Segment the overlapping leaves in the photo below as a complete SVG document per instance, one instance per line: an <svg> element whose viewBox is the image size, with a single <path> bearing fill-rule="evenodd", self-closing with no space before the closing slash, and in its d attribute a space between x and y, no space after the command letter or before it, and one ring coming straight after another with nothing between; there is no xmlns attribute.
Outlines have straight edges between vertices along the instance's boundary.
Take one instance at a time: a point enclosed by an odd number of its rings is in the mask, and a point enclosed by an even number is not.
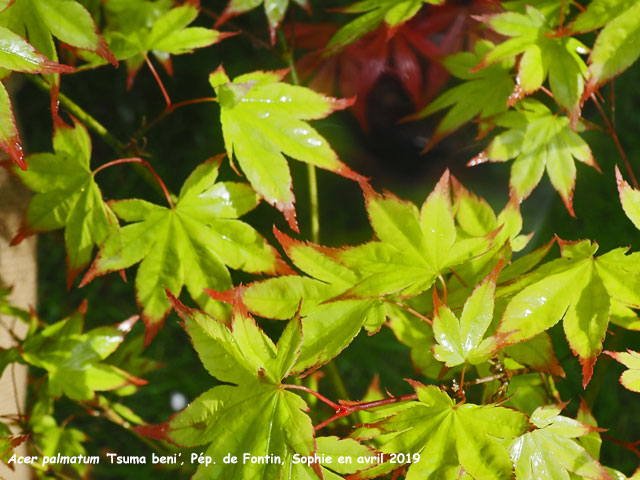
<svg viewBox="0 0 640 480"><path fill-rule="evenodd" d="M126 60L128 72L128 87L132 84L136 74L145 61L145 57L150 51L163 64L168 72L172 74L171 55L190 53L196 49L208 46L220 41L230 35L202 27L188 27L196 18L199 12L198 6L192 1L173 8L174 4L170 1L149 2L142 0L109 0L104 6L107 27L104 32L104 36L115 56L119 60Z"/></svg>
<svg viewBox="0 0 640 480"><path fill-rule="evenodd" d="M103 200L101 192L90 168L91 140L85 127L77 121L72 128L63 124L58 125L54 133L53 142L54 153L41 153L28 156L30 165L28 171L15 171L18 177L25 185L36 193L29 203L22 226L11 244L16 244L30 234L64 228L67 257L67 274L69 286L80 271L90 263L94 245L99 246L118 225L117 220L111 209Z"/></svg>
<svg viewBox="0 0 640 480"><path fill-rule="evenodd" d="M411 118L421 118L451 107L439 124L430 140L427 149L431 147L443 137L451 133L464 124L477 117L484 120L507 110L507 100L511 94L515 85L510 73L514 63L513 58L508 57L478 71L472 70L494 46L491 42L485 40L476 42L473 53L469 52L460 52L445 58L443 64L452 75L463 80L462 84L448 90L434 100L424 109ZM491 91L491 95L487 95L486 91Z"/></svg>
<svg viewBox="0 0 640 480"><path fill-rule="evenodd" d="M596 39L590 56L589 75L588 83L584 93L585 98L592 93L601 85L626 69L640 57L640 6L637 2L630 0L593 0L567 29L571 33L580 33L597 29L603 27Z"/></svg>
<svg viewBox="0 0 640 480"><path fill-rule="evenodd" d="M379 240L343 249L332 249L296 241L279 232L275 232L293 264L308 276L285 276L254 283L237 289L244 303L249 310L263 317L282 319L290 318L299 308L306 337L295 371L323 364L344 349L364 326L371 332L377 331L387 318L397 313L397 296L414 296L429 289L440 274L448 268L480 255L488 250L495 232L479 236L467 235L459 236L456 229L450 196L449 173L446 172L419 212L415 206L390 194L379 195L366 185L365 190L366 205L373 228ZM214 298L233 302L236 292L220 293L208 290Z"/></svg>
<svg viewBox="0 0 640 480"><path fill-rule="evenodd" d="M232 83L221 67L210 75L209 80L217 95L221 110L221 120L225 146L229 160L235 158L255 190L268 202L282 211L293 229L297 231L291 175L283 154L312 165L335 172L352 179L361 179L358 175L341 162L326 140L304 120L321 119L334 111L348 107L351 100L341 100L321 95L309 89L280 82L286 71L270 72L254 72L236 77Z"/></svg>
<svg viewBox="0 0 640 480"><path fill-rule="evenodd" d="M443 4L444 0L363 0L340 10L345 13L360 14L357 18L346 24L335 33L327 45L328 50L339 50L377 28L384 22L392 31L415 16L424 4Z"/></svg>
<svg viewBox="0 0 640 480"><path fill-rule="evenodd" d="M547 78L556 102L568 110L572 119L577 119L581 97L584 91L584 79L587 69L586 64L578 54L587 52L587 48L574 37L554 37L552 25L542 12L531 6L527 6L525 14L514 12L506 12L487 17L485 21L497 33L511 38L499 44L484 57L478 68L521 54L514 96L514 100L539 90Z"/></svg>
<svg viewBox="0 0 640 480"><path fill-rule="evenodd" d="M425 386L415 382L414 386L419 400L398 413L375 423L374 428L381 434L398 432L379 449L384 453L400 452L421 454L419 462L409 464L406 480L457 478L463 468L470 477L491 480L512 478L512 464L505 443L527 430L527 419L525 415L510 409L493 405L456 404L448 395L435 386ZM386 463L357 475L353 478L373 478L398 467L397 464Z"/></svg>
<svg viewBox="0 0 640 480"><path fill-rule="evenodd" d="M546 171L554 187L559 193L568 210L573 216L573 194L576 178L576 169L574 159L598 169L589 146L570 126L570 121L567 117L555 115L543 104L535 100L528 99L521 102L517 109L504 113L495 119L495 124L506 129L494 138L487 149L470 162L473 166L486 161L503 162L514 159L511 170L510 187L519 199L525 199L538 184Z"/></svg>
<svg viewBox="0 0 640 480"><path fill-rule="evenodd" d="M544 265L532 273L527 285L513 297L507 306L497 333L508 335L507 343L515 343L531 338L549 328L562 319L565 333L570 347L583 365L583 382L585 386L590 380L595 362L602 349L602 344L611 316L612 308L618 303L636 308L640 307L640 270L638 260L639 253L626 254L627 248L618 248L598 257L594 256L599 246L586 240L574 243L560 242L562 257Z"/></svg>
<svg viewBox="0 0 640 480"><path fill-rule="evenodd" d="M605 352L613 358L627 367L629 369L624 371L620 378L620 382L628 389L640 393L640 353L629 350L626 352Z"/></svg>
<svg viewBox="0 0 640 480"><path fill-rule="evenodd" d="M611 478L597 460L592 457L583 446L573 439L586 436L595 428L559 414L563 407L554 405L537 408L530 417L530 423L537 428L513 440L509 448L510 454L515 466L516 480L526 480L542 478L568 478L570 472L576 474L581 478L593 480L603 480Z"/></svg>
<svg viewBox="0 0 640 480"><path fill-rule="evenodd" d="M146 382L129 374L116 366L102 362L116 350L137 319L137 315L115 326L98 327L83 333L85 308L81 309L69 317L28 336L20 350L21 357L28 364L45 369L48 373L48 391L51 396L58 397L63 394L74 400L93 400L96 391L113 390L132 383L140 385Z"/></svg>
<svg viewBox="0 0 640 480"><path fill-rule="evenodd" d="M202 164L193 171L182 187L177 203L169 208L156 205L140 199L133 199L114 202L110 205L119 218L130 223L107 238L91 268L83 280L83 285L98 275L127 268L141 261L136 277L136 293L147 328L147 343L156 334L170 308L164 291L165 287L176 296L185 284L190 294L203 307L224 317L224 309L205 295L202 289L207 286L222 290L231 287L230 275L226 266L254 273L275 273L277 269L277 254L254 229L237 218L253 209L259 201L255 193L247 184L228 182L216 183L221 158L214 158Z"/></svg>
<svg viewBox="0 0 640 480"><path fill-rule="evenodd" d="M205 454L214 459L214 464L199 467L194 479L260 478L265 479L278 479L286 465L282 463L223 463L223 456L230 454L242 459L245 453L256 456L274 455L283 460L291 454L312 455L315 450L314 434L311 420L304 412L309 408L300 397L286 390L280 382L289 375L300 352L303 333L299 320L294 319L289 322L276 346L247 313L238 307L229 326L201 312L188 309L170 296L171 301L180 317L204 366L210 374L226 384L212 388L193 401L187 408L159 427L141 427L140 432L163 438L184 446L209 445Z"/></svg>

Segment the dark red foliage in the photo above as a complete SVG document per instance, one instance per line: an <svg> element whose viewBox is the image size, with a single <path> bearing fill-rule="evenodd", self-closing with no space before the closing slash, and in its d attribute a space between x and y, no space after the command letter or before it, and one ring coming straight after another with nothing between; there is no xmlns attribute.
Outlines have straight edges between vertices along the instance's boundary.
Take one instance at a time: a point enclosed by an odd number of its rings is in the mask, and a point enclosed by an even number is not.
<svg viewBox="0 0 640 480"><path fill-rule="evenodd" d="M426 6L410 21L394 29L389 28L384 24L335 54L328 53L324 48L339 26L331 24L291 24L287 26L287 35L296 48L313 50L301 58L297 65L302 79L307 79L311 88L329 94L338 94L345 97L357 96L351 110L363 128L367 130L366 99L378 79L384 74L397 76L417 109L421 109L434 97L447 82L449 74L440 62L443 57L470 48L478 37L493 34L487 29L479 29L479 22L473 17L497 11L499 3L494 0L474 0L464 2L453 2L440 6Z"/></svg>

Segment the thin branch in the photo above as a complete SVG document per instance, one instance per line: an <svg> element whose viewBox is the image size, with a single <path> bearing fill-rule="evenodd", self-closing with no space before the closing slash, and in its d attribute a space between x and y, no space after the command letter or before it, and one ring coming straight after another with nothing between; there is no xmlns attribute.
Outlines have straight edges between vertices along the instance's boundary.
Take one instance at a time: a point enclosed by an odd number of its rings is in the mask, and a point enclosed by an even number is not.
<svg viewBox="0 0 640 480"><path fill-rule="evenodd" d="M604 434L601 434L602 438L622 446L628 450L632 452L637 456L640 457L640 450L636 447L640 444L640 440L633 442L625 442L614 438Z"/></svg>
<svg viewBox="0 0 640 480"><path fill-rule="evenodd" d="M194 104L212 102L217 102L217 97L202 97L199 98L187 100L173 104L167 106L164 111L150 122L142 126L133 134L132 139L138 139L143 136L154 127L162 120L179 108ZM132 145L133 140L128 144Z"/></svg>
<svg viewBox="0 0 640 480"><path fill-rule="evenodd" d="M160 88L166 102L167 106L171 106L171 101L167 92L160 77L148 56L147 53L144 53L144 57L146 64L147 64Z"/></svg>
<svg viewBox="0 0 640 480"><path fill-rule="evenodd" d="M302 385L288 384L284 384L283 387L287 389L294 389L298 390L303 391L315 397L335 410L339 410L341 407L340 405L332 401L323 395Z"/></svg>
<svg viewBox="0 0 640 480"><path fill-rule="evenodd" d="M154 177L158 183L162 190L168 203L170 208L173 209L174 207L171 197L168 190L166 186L160 177L150 164L145 159L137 158L124 158L111 161L104 164L99 167L93 171L93 175L94 175L103 170L112 166L128 163L136 163L144 165Z"/></svg>
<svg viewBox="0 0 640 480"><path fill-rule="evenodd" d="M430 325L432 325L432 320L425 316L421 314L412 308L405 304L401 302L397 301L392 303L401 308L402 308L415 316L420 319L424 321Z"/></svg>
<svg viewBox="0 0 640 480"><path fill-rule="evenodd" d="M591 97L605 123L607 129L607 133L611 136L623 161L628 174L635 189L640 189L638 182L629 162L628 158L621 144L614 126L609 119L603 109L594 93Z"/></svg>

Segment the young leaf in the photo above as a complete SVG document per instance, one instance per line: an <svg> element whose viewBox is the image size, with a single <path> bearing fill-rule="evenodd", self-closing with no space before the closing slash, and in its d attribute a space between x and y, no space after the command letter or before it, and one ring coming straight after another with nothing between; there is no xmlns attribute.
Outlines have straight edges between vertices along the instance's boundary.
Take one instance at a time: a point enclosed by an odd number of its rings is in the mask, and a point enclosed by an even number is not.
<svg viewBox="0 0 640 480"><path fill-rule="evenodd" d="M32 416L30 420L30 427L33 433L32 437L41 455L38 462L43 462L44 457L54 458L59 454L68 458L79 455L86 456L87 452L82 444L89 440L88 436L81 430L72 427L65 422L59 425L51 414L40 415ZM61 474L69 468L75 471L79 477L87 476L89 465L79 462L70 462L66 464L62 463L50 463L43 467L43 470L57 472Z"/></svg>
<svg viewBox="0 0 640 480"><path fill-rule="evenodd" d="M281 381L288 376L299 353L303 334L299 320L290 321L276 346L244 311L236 307L230 327L202 312L188 309L167 291L171 302L179 315L203 364L210 374L229 385L216 386L203 394L165 424L154 427L138 427L138 431L147 435L166 439L180 445L189 447L209 444L205 454L214 459L212 465L200 465L193 479L267 478L278 479L285 467L284 460L291 453L309 456L315 451L314 433L311 420L304 412L309 408L300 397L283 388ZM243 455L279 457L280 463L255 463L240 461L234 464L223 463L223 458L227 453L242 459Z"/></svg>
<svg viewBox="0 0 640 480"><path fill-rule="evenodd" d="M422 118L447 108L452 107L438 125L425 150L430 149L440 140L474 118L486 119L507 110L507 101L515 86L510 72L514 64L513 58L508 58L478 71L472 70L492 48L493 44L485 39L474 44L474 53L468 52L457 53L444 59L443 64L452 75L463 80L463 83L446 91L434 100L424 109L410 118ZM491 95L487 95L486 91L491 91Z"/></svg>
<svg viewBox="0 0 640 480"><path fill-rule="evenodd" d="M521 102L517 110L508 112L496 118L495 123L507 130L497 135L483 152L469 163L475 165L488 161L501 163L515 158L511 171L510 187L519 200L526 198L540 181L545 169L554 187L562 198L569 213L573 216L573 192L575 187L576 171L574 159L582 162L599 170L588 144L571 128L567 117L554 115L546 106L535 100L528 99Z"/></svg>
<svg viewBox="0 0 640 480"><path fill-rule="evenodd" d="M357 13L361 15L345 25L333 35L326 47L330 51L338 51L375 29L384 22L390 30L389 38L397 28L415 16L424 4L442 4L445 0L362 0L340 10L346 13Z"/></svg>
<svg viewBox="0 0 640 480"><path fill-rule="evenodd" d="M253 187L265 200L283 212L293 230L298 230L296 219L290 172L283 154L303 162L332 171L351 179L360 181L361 177L341 162L326 140L304 120L322 119L334 111L348 107L352 101L326 97L304 87L294 86L279 82L286 72L255 72L236 77L232 83L220 66L209 78L211 85L215 89L221 109L221 122L227 155L232 162L234 156Z"/></svg>
<svg viewBox="0 0 640 480"><path fill-rule="evenodd" d="M625 255L627 248L618 248L598 257L593 257L599 246L588 241L574 242L560 242L562 257L543 266L544 273L514 296L507 306L498 329L499 334L509 335L505 342L512 344L529 339L546 330L562 319L566 336L573 353L578 356L583 367L583 386L588 385L596 359L602 349L602 344L611 315L611 305L614 300L630 306L640 306L640 270L637 266L638 253Z"/></svg>
<svg viewBox="0 0 640 480"><path fill-rule="evenodd" d="M626 366L629 370L624 371L620 378L620 383L628 389L632 391L640 393L640 353L629 350L628 349L627 352L613 352L605 351L605 353Z"/></svg>
<svg viewBox="0 0 640 480"><path fill-rule="evenodd" d="M28 364L48 370L49 394L56 398L64 394L77 401L88 401L93 399L96 391L114 390L130 383L141 385L147 382L137 378L118 368L102 361L115 351L134 324L138 317L133 317L115 326L98 327L83 333L85 306L68 318L55 323L28 337L22 347L22 357Z"/></svg>
<svg viewBox="0 0 640 480"><path fill-rule="evenodd" d="M514 103L523 96L533 93L541 88L547 77L555 100L560 105L567 109L574 124L579 114L580 102L584 89L584 79L587 69L586 65L579 55L588 51L586 47L575 38L553 36L553 26L541 11L527 5L526 14L507 12L485 17L485 23L496 32L511 38L493 48L482 60L476 68L483 68L496 62L521 54L516 85L510 103Z"/></svg>
<svg viewBox="0 0 640 480"><path fill-rule="evenodd" d="M264 4L265 13L267 18L269 28L271 44L275 46L276 35L276 31L284 17L290 2L289 0L230 0L226 8L216 22L216 27L220 26L229 19L235 16L245 13L258 7L259 5ZM308 0L291 0L302 7L310 13L310 6Z"/></svg>
<svg viewBox="0 0 640 480"><path fill-rule="evenodd" d="M224 316L224 310L202 291L206 285L222 291L232 286L230 276L226 266L254 273L275 273L278 268L278 254L250 225L236 219L254 208L259 200L248 185L230 182L216 183L220 161L219 156L202 164L193 171L182 187L177 203L167 208L136 199L113 202L111 207L121 219L130 223L112 234L103 244L96 259L82 281L83 285L100 275L127 268L141 261L136 277L136 294L147 329L146 344L150 341L161 327L170 307L164 291L165 287L176 296L185 284L191 296L203 307Z"/></svg>
<svg viewBox="0 0 640 480"><path fill-rule="evenodd" d="M573 439L589 434L595 428L559 414L561 407L551 405L537 408L529 420L537 428L519 437L512 442L509 448L510 453L515 466L516 480L532 480L542 478L568 478L569 472L574 473L582 478L593 480L604 480L610 478L598 461L592 458L582 446Z"/></svg>
<svg viewBox="0 0 640 480"><path fill-rule="evenodd" d="M145 56L151 53L161 62L170 75L172 71L171 55L179 55L189 53L196 49L211 45L235 34L225 33L201 27L188 27L196 18L199 12L199 8L196 2L188 2L176 7L170 2L163 1L149 2L141 0L111 0L105 3L105 18L107 26L103 33L117 60L126 60L128 73L126 86L131 87L137 73L145 61ZM100 64L96 59L92 64Z"/></svg>
<svg viewBox="0 0 640 480"><path fill-rule="evenodd" d="M501 261L489 275L475 289L465 303L460 319L445 305L441 304L434 288L434 307L433 330L434 336L438 344L433 347L434 356L449 367L453 367L468 362L475 365L486 361L492 354L498 346L498 339L494 337L483 338L493 319L494 301L496 281L502 265Z"/></svg>
<svg viewBox="0 0 640 480"><path fill-rule="evenodd" d="M396 414L374 424L379 433L398 432L379 449L385 453L397 452L420 453L420 460L409 465L406 480L434 478L456 478L462 467L472 478L480 478L488 480L512 478L512 464L504 444L527 430L526 415L510 409L493 405L456 404L448 395L435 386L425 386L416 382L414 386L419 401ZM385 464L357 474L353 478L371 478L397 468L398 464Z"/></svg>
<svg viewBox="0 0 640 480"><path fill-rule="evenodd" d="M28 157L30 166L28 171L13 170L25 185L37 194L30 201L20 229L12 241L12 245L19 243L26 237L35 233L64 228L67 257L67 282L70 287L76 275L90 263L94 246L99 246L111 232L117 229L118 222L110 207L103 200L102 195L90 168L91 140L85 127L76 121L73 127L61 124L56 127L53 139L54 153L33 154Z"/></svg>

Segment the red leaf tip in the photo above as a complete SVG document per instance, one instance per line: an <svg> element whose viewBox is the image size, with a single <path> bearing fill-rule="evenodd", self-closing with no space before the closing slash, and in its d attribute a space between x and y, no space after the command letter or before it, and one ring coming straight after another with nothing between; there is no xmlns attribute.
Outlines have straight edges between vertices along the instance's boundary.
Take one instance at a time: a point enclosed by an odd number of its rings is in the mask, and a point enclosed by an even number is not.
<svg viewBox="0 0 640 480"><path fill-rule="evenodd" d="M592 377L593 373L593 369L595 364L597 360L597 356L593 356L585 359L580 358L580 362L582 366L583 383L582 381L583 388L586 388Z"/></svg>

